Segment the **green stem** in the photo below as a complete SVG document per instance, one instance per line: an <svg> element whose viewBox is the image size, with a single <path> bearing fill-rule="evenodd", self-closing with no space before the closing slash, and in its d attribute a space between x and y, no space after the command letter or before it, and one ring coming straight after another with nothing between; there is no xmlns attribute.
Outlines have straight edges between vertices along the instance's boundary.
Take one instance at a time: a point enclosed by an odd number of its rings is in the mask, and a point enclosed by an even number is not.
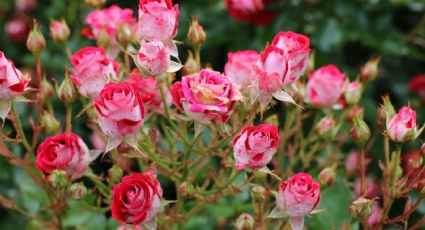
<svg viewBox="0 0 425 230"><path fill-rule="evenodd" d="M16 131L21 138L22 139L22 143L28 153L33 153L33 150L31 146L26 138L22 125L19 115L16 110L14 103L12 103L11 108L12 113L15 121L16 127L15 126Z"/></svg>
<svg viewBox="0 0 425 230"><path fill-rule="evenodd" d="M70 59L72 56L72 52L69 47L68 41L64 41L63 45L68 58Z"/></svg>
<svg viewBox="0 0 425 230"><path fill-rule="evenodd" d="M396 185L398 177L398 173L397 175L399 164L400 166L400 159L402 146L401 144L397 144L396 149L395 156L392 162L391 185L391 197L394 198L396 197Z"/></svg>
<svg viewBox="0 0 425 230"><path fill-rule="evenodd" d="M214 189L207 191L201 194L204 195L211 195L216 193L219 192L223 191L225 189L240 175L242 171L238 171L235 169L234 169L231 175L223 184Z"/></svg>

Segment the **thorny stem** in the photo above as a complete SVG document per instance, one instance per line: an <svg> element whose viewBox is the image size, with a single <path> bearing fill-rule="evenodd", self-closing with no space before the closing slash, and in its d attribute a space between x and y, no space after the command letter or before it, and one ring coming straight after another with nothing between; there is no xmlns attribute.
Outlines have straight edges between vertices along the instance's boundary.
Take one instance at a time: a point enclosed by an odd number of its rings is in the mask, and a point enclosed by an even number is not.
<svg viewBox="0 0 425 230"><path fill-rule="evenodd" d="M41 124L40 126L41 115L43 108L42 92L41 67L40 56L35 54L34 58L35 62L36 77L37 95L37 113L36 120L33 137L32 142L32 148L36 148L35 147L40 136L41 128L40 130Z"/></svg>

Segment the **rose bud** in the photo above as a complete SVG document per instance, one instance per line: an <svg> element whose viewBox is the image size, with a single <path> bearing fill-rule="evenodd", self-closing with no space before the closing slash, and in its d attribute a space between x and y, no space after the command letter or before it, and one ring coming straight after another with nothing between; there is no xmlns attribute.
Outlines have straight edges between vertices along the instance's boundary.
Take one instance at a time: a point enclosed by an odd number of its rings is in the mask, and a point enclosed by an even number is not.
<svg viewBox="0 0 425 230"><path fill-rule="evenodd" d="M360 170L359 166L360 158L361 156L359 152L355 150L354 150L350 152L346 159L345 164L345 169L347 174L351 175L353 174L358 175L360 174ZM365 154L365 169L367 170L368 165L370 164L372 160L370 156L367 155L369 154Z"/></svg>
<svg viewBox="0 0 425 230"><path fill-rule="evenodd" d="M353 119L353 125L351 131L351 136L354 141L358 144L363 146L370 137L370 130L368 126L364 120L357 117Z"/></svg>
<svg viewBox="0 0 425 230"><path fill-rule="evenodd" d="M381 57L379 56L377 57L372 58L363 66L362 66L360 71L362 78L365 82L375 79L378 74L378 65L380 61Z"/></svg>
<svg viewBox="0 0 425 230"><path fill-rule="evenodd" d="M76 200L80 200L85 197L85 196L87 193L87 189L84 185L83 183L74 183L76 184L72 184L68 192L68 194L72 199Z"/></svg>
<svg viewBox="0 0 425 230"><path fill-rule="evenodd" d="M379 106L377 110L376 121L376 125L379 131L384 131L386 127L386 115L385 111L382 106Z"/></svg>
<svg viewBox="0 0 425 230"><path fill-rule="evenodd" d="M228 121L233 110L236 102L240 102L243 99L240 92L226 76L221 74L218 72L204 69L194 75L183 76L181 82L174 83L171 91L173 99L173 103L187 114L191 118L200 123L205 124L209 124L212 122L224 123Z"/></svg>
<svg viewBox="0 0 425 230"><path fill-rule="evenodd" d="M39 146L37 150L36 163L36 167L46 175L51 174L56 169L65 170L72 181L83 176L88 169L90 164L97 156L99 152L90 152L87 146L80 137L73 133L68 134L59 134L46 138Z"/></svg>
<svg viewBox="0 0 425 230"><path fill-rule="evenodd" d="M277 16L277 12L268 10L266 6L269 2L275 1L273 0L248 0L244 1L234 0L225 0L226 6L228 11L231 16L238 20L250 22L259 25L267 25Z"/></svg>
<svg viewBox="0 0 425 230"><path fill-rule="evenodd" d="M67 187L69 183L69 179L67 174L66 171L57 169L54 169L47 178L49 183L52 187L61 191L62 191Z"/></svg>
<svg viewBox="0 0 425 230"><path fill-rule="evenodd" d="M358 117L359 118L363 119L364 113L364 112L363 108L357 105L356 105L345 108L346 110L346 114L348 121L353 122L354 118Z"/></svg>
<svg viewBox="0 0 425 230"><path fill-rule="evenodd" d="M80 94L88 98L97 98L100 92L105 86L109 78L118 79L119 64L112 59L108 58L104 49L99 47L88 47L81 49L71 56L71 63L73 66L73 73L71 76L71 78L78 89Z"/></svg>
<svg viewBox="0 0 425 230"><path fill-rule="evenodd" d="M418 130L416 123L416 111L412 110L409 106L403 106L399 111L394 117L390 118L391 119L387 124L387 134L390 139L395 142L400 143L406 143L411 141L417 138L421 133L423 129Z"/></svg>
<svg viewBox="0 0 425 230"><path fill-rule="evenodd" d="M75 101L78 97L78 94L76 89L72 81L68 76L69 75L65 75L65 77L61 84L57 90L57 94L60 100L66 103L71 103Z"/></svg>
<svg viewBox="0 0 425 230"><path fill-rule="evenodd" d="M292 229L297 229L302 230L304 223L304 216L308 215L316 208L319 203L320 199L320 184L312 179L311 175L307 173L299 173L279 184L279 192L276 200L277 204L276 208L272 212L269 216L276 218L288 217L289 216Z"/></svg>
<svg viewBox="0 0 425 230"><path fill-rule="evenodd" d="M367 220L367 225L372 229L376 229L377 225L378 224L379 224L381 219L382 213L382 209L378 204L374 203L372 206L372 211L368 219Z"/></svg>
<svg viewBox="0 0 425 230"><path fill-rule="evenodd" d="M11 41L15 43L22 43L26 42L30 29L30 25L31 21L26 17L22 16L17 16L11 18L6 22L5 29L8 36Z"/></svg>
<svg viewBox="0 0 425 230"><path fill-rule="evenodd" d="M193 55L191 51L188 51L188 55L185 63L182 69L182 74L185 75L189 75L197 73L198 69L198 66L196 61L193 57Z"/></svg>
<svg viewBox="0 0 425 230"><path fill-rule="evenodd" d="M346 83L346 74L341 72L335 65L328 65L322 67L318 69L314 72L309 75L309 80L307 84L307 97L309 102L314 105L321 107L332 106L338 103L345 89Z"/></svg>
<svg viewBox="0 0 425 230"><path fill-rule="evenodd" d="M50 113L44 110L41 119L41 123L45 130L47 134L51 135L57 133L59 130L60 126L60 122Z"/></svg>
<svg viewBox="0 0 425 230"><path fill-rule="evenodd" d="M184 197L189 197L193 195L194 191L194 187L192 183L186 181L184 182L183 182L179 185L178 190L179 195L183 196Z"/></svg>
<svg viewBox="0 0 425 230"><path fill-rule="evenodd" d="M44 37L40 30L39 29L38 24L35 20L33 26L33 27L28 36L26 45L27 45L28 50L32 52L34 56L35 55L38 56L45 47L46 46L46 42Z"/></svg>
<svg viewBox="0 0 425 230"><path fill-rule="evenodd" d="M68 38L70 34L70 30L65 20L63 19L60 21L56 20L52 20L50 24L50 29L51 35L54 41L58 43L62 43L66 41Z"/></svg>
<svg viewBox="0 0 425 230"><path fill-rule="evenodd" d="M205 42L206 36L206 34L202 26L202 25L199 24L198 19L196 17L192 19L187 35L187 37L190 43L195 47L197 47L201 45Z"/></svg>
<svg viewBox="0 0 425 230"><path fill-rule="evenodd" d="M126 23L122 23L118 31L117 36L117 41L125 47L127 47L127 45L134 42L135 44L137 40L137 39L134 35L133 31L134 27L134 26L131 25Z"/></svg>
<svg viewBox="0 0 425 230"><path fill-rule="evenodd" d="M425 104L425 74L419 74L415 76L409 81L409 89L410 91L418 93L421 97L424 104Z"/></svg>
<svg viewBox="0 0 425 230"><path fill-rule="evenodd" d="M98 9L102 7L106 1L107 0L85 0L86 5L92 8Z"/></svg>
<svg viewBox="0 0 425 230"><path fill-rule="evenodd" d="M43 78L42 83L42 88L41 86L43 98L45 100L50 100L52 97L54 93L54 88L50 82L45 78Z"/></svg>
<svg viewBox="0 0 425 230"><path fill-rule="evenodd" d="M321 171L318 177L319 178L319 182L323 185L325 185L329 186L333 184L335 180L336 174L335 169L336 165L333 165L335 166L325 168Z"/></svg>
<svg viewBox="0 0 425 230"><path fill-rule="evenodd" d="M140 39L166 41L170 40L176 36L178 27L178 18L179 14L178 5L173 6L171 0L139 0L138 31Z"/></svg>
<svg viewBox="0 0 425 230"><path fill-rule="evenodd" d="M326 140L329 139L333 138L337 133L339 129L339 125L336 125L336 121L331 118L325 117L318 122L315 128L315 131L317 135L321 138Z"/></svg>
<svg viewBox="0 0 425 230"><path fill-rule="evenodd" d="M355 81L348 84L344 93L344 95L345 103L349 105L355 105L360 101L362 94L363 88L360 82Z"/></svg>
<svg viewBox="0 0 425 230"><path fill-rule="evenodd" d="M152 41L150 42L143 42L139 51L137 58L138 65L142 71L145 75L152 76L152 75L157 76L167 71L167 70L170 65L170 52L169 48L165 46L161 41Z"/></svg>
<svg viewBox="0 0 425 230"><path fill-rule="evenodd" d="M278 128L273 125L264 124L257 126L250 126L246 127L241 131L239 135L235 137L233 141L234 151L234 155L237 169L241 170L248 166L253 169L258 169L266 166L271 160L274 154L277 150L280 136L279 138Z"/></svg>
<svg viewBox="0 0 425 230"><path fill-rule="evenodd" d="M155 224L155 217L160 207L160 202L162 198L162 189L159 182L156 177L156 172L150 170L143 173L135 173L130 176L125 176L120 183L114 186L112 196L112 217L121 223L136 225L143 223L147 225L154 226Z"/></svg>
<svg viewBox="0 0 425 230"><path fill-rule="evenodd" d="M374 179L370 177L366 177L365 182L366 186L366 190L365 194L361 194L361 188L360 179L356 178L358 179L355 181L354 191L355 189L355 194L358 196L364 196L369 199L373 199L379 196L381 192L379 183Z"/></svg>
<svg viewBox="0 0 425 230"><path fill-rule="evenodd" d="M269 193L268 192L263 186L257 185L252 188L250 193L253 200L256 201L263 201L267 199Z"/></svg>
<svg viewBox="0 0 425 230"><path fill-rule="evenodd" d="M162 87L157 81L154 77L147 78L139 76L140 71L138 69L134 69L131 74L130 78L130 82L136 91L141 94L142 98L145 108L145 112L148 113L152 111L163 114L165 110L164 104L162 98L159 87ZM168 106L172 103L172 98L171 93L167 87L163 87L165 98Z"/></svg>
<svg viewBox="0 0 425 230"><path fill-rule="evenodd" d="M130 138L130 143L134 143L134 136L142 127L144 120L144 108L142 96L132 87L131 83L125 82L119 83L108 83L101 92L99 97L94 102L94 106L99 116L98 123L104 134L110 138L105 152L107 152L116 147L126 138Z"/></svg>
<svg viewBox="0 0 425 230"><path fill-rule="evenodd" d="M358 198L351 203L349 207L349 211L350 215L354 218L365 219L369 217L372 212L372 210L373 200L366 199L362 197Z"/></svg>
<svg viewBox="0 0 425 230"><path fill-rule="evenodd" d="M237 218L235 222L235 226L237 230L250 230L254 229L254 220L252 216L246 213L243 213Z"/></svg>
<svg viewBox="0 0 425 230"><path fill-rule="evenodd" d="M251 78L252 69L255 64L259 58L259 54L254 50L244 50L246 51L229 52L227 55L229 61L225 64L224 71L225 75L229 77L232 82L240 86L240 89L246 92L249 92L251 83Z"/></svg>

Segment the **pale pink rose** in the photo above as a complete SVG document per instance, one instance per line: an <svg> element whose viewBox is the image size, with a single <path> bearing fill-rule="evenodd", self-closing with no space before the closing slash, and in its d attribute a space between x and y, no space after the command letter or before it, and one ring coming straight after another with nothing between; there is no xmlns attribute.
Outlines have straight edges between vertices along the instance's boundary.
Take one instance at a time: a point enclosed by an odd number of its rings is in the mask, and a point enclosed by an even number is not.
<svg viewBox="0 0 425 230"><path fill-rule="evenodd" d="M16 96L22 94L29 81L29 77L24 75L17 69L15 67L12 61L7 59L4 54L4 53L0 51L0 101L5 100L9 100Z"/></svg>
<svg viewBox="0 0 425 230"><path fill-rule="evenodd" d="M264 167L272 160L273 154L277 151L279 140L279 135L277 127L273 125L262 124L258 126L250 126L246 127L241 131L239 135L235 137L233 141L234 151L234 155L236 163L236 167L241 170L247 166L253 169L256 169Z"/></svg>
<svg viewBox="0 0 425 230"><path fill-rule="evenodd" d="M140 39L149 40L153 40L166 41L170 40L176 36L178 27L178 18L179 14L178 5L173 6L171 0L139 0L139 6L138 31Z"/></svg>
<svg viewBox="0 0 425 230"><path fill-rule="evenodd" d="M253 66L259 58L259 54L254 50L244 50L246 51L228 52L228 61L225 65L224 70L225 75L236 84L240 86L242 91L247 91L249 86L251 85L251 73Z"/></svg>
<svg viewBox="0 0 425 230"><path fill-rule="evenodd" d="M412 110L409 106L403 106L399 111L387 124L387 133L389 137L392 141L400 143L401 142L409 142L415 139L418 134L416 122L416 111Z"/></svg>
<svg viewBox="0 0 425 230"><path fill-rule="evenodd" d="M366 186L366 194L362 194L361 193L361 188L360 179L358 178L355 182L355 194L358 196L362 196L364 195L366 198L371 199L378 197L381 193L381 191L379 183L374 179L370 177L366 177L365 182Z"/></svg>
<svg viewBox="0 0 425 230"><path fill-rule="evenodd" d="M113 60L107 57L104 49L99 47L86 47L76 52L71 58L71 62L73 66L73 73L71 76L71 78L78 89L81 95L85 97L92 98L97 98L100 92L104 87L110 77L117 79L118 74L119 64Z"/></svg>
<svg viewBox="0 0 425 230"><path fill-rule="evenodd" d="M316 106L332 106L338 103L345 89L346 85L346 74L341 72L335 65L327 65L318 69L309 75L309 80L307 84L307 97L310 103Z"/></svg>
<svg viewBox="0 0 425 230"><path fill-rule="evenodd" d="M36 163L36 167L47 176L55 170L58 169L66 171L71 180L77 179L83 176L88 169L91 162L98 155L96 154L92 155L86 145L80 137L73 133L69 134L60 134L46 138L40 145L37 150Z"/></svg>
<svg viewBox="0 0 425 230"><path fill-rule="evenodd" d="M138 63L144 71L151 75L158 75L162 73L166 72L170 64L170 52L169 48L165 46L161 41L151 41L149 42L143 42L139 51L138 56Z"/></svg>
<svg viewBox="0 0 425 230"><path fill-rule="evenodd" d="M173 103L187 114L191 118L201 123L206 124L213 122L223 123L228 121L236 103L242 101L242 97L239 91L227 77L218 72L204 69L197 73L192 75L184 76L181 81L174 84L171 91L173 98Z"/></svg>
<svg viewBox="0 0 425 230"><path fill-rule="evenodd" d="M375 229L377 225L378 224L380 223L382 214L382 209L379 205L375 203L372 207L372 212L370 216L369 216L367 220L367 224L371 229Z"/></svg>
<svg viewBox="0 0 425 230"><path fill-rule="evenodd" d="M276 35L272 41L272 45L277 47L284 51L285 55L287 56L288 64L288 82L291 83L299 79L304 73L307 66L310 50L310 41L308 37L301 34L296 33L290 31L286 32L281 32Z"/></svg>
<svg viewBox="0 0 425 230"><path fill-rule="evenodd" d="M99 115L98 124L104 133L111 138L116 139L121 139L136 134L142 126L144 121L144 109L142 96L137 92L135 90L129 82L122 82L120 83L108 83L101 92L99 98L95 100L94 105Z"/></svg>
<svg viewBox="0 0 425 230"><path fill-rule="evenodd" d="M90 29L85 29L81 32L89 38L94 39L98 41L103 41L107 40L103 36L107 36L109 45L114 46L118 44L116 37L119 30L122 24L127 24L135 28L136 28L136 21L133 15L133 10L129 9L121 9L118 5L113 5L108 8L93 11L88 14L85 20L85 23L90 26Z"/></svg>
<svg viewBox="0 0 425 230"><path fill-rule="evenodd" d="M165 108L160 91L160 85L154 77L150 77L148 78L140 76L140 71L137 69L133 69L131 79L130 81L136 91L141 94L142 98L145 108L145 112L155 111L159 113L163 113ZM172 102L172 97L170 92L168 88L164 86L164 95L168 106L170 106Z"/></svg>

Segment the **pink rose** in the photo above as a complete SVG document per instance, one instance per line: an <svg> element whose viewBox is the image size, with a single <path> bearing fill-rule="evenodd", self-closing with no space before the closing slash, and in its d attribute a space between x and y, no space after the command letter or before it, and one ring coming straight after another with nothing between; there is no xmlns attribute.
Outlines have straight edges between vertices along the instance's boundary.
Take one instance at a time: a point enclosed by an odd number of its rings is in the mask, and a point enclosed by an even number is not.
<svg viewBox="0 0 425 230"><path fill-rule="evenodd" d="M319 203L320 199L320 184L312 179L311 175L307 173L299 173L279 184L279 193L277 197L277 208L280 213L291 218L291 223L292 229L302 229L304 222L304 216L309 214L316 208Z"/></svg>
<svg viewBox="0 0 425 230"><path fill-rule="evenodd" d="M133 11L130 9L121 9L118 5L113 5L108 8L93 11L88 14L84 22L89 25L91 29L85 29L81 32L89 38L94 39L98 41L103 41L107 40L102 36L108 36L108 44L114 46L118 44L116 37L121 26L124 23L129 25L135 27L136 21L133 15Z"/></svg>
<svg viewBox="0 0 425 230"><path fill-rule="evenodd" d="M239 135L235 137L233 141L234 151L234 155L236 163L236 167L241 170L247 166L251 168L256 169L264 167L271 161L273 155L277 150L279 141L279 137L278 128L273 125L262 124L258 126L250 126L246 127L241 131Z"/></svg>
<svg viewBox="0 0 425 230"><path fill-rule="evenodd" d="M403 106L399 111L387 124L387 133L389 137L392 141L400 143L401 142L409 142L415 139L419 134L416 125L416 112L408 106Z"/></svg>
<svg viewBox="0 0 425 230"><path fill-rule="evenodd" d="M266 5L271 2L276 0L227 0L225 1L229 14L237 20L246 21L259 25L267 25L276 17L277 13L274 11L267 10Z"/></svg>
<svg viewBox="0 0 425 230"><path fill-rule="evenodd" d="M346 83L346 74L341 72L335 65L328 65L320 68L315 71L309 75L309 80L307 84L307 97L310 102L316 106L331 106L337 104L341 97L345 89Z"/></svg>
<svg viewBox="0 0 425 230"><path fill-rule="evenodd" d="M165 46L161 41L155 41L148 42L143 42L139 51L138 56L138 63L141 67L143 71L150 75L159 75L167 71L170 64L170 52L169 48Z"/></svg>
<svg viewBox="0 0 425 230"><path fill-rule="evenodd" d="M246 51L228 52L228 61L224 68L224 72L227 77L234 83L239 85L243 91L247 91L249 86L251 85L251 81L250 77L253 66L259 58L259 54L254 50L244 50Z"/></svg>
<svg viewBox="0 0 425 230"><path fill-rule="evenodd" d="M118 74L119 64L112 60L107 57L104 49L99 47L86 47L76 52L71 58L71 62L73 66L73 73L71 76L71 78L79 90L80 94L86 97L91 98L97 98L101 90L103 89L107 82L109 77L117 78Z"/></svg>
<svg viewBox="0 0 425 230"><path fill-rule="evenodd" d="M82 177L88 169L91 162L98 154L91 154L88 148L81 138L72 132L71 134L60 134L46 138L40 145L37 150L36 163L36 167L47 176L56 169L65 170L72 181L81 177Z"/></svg>
<svg viewBox="0 0 425 230"><path fill-rule="evenodd" d="M125 137L130 137L137 133L143 125L144 119L144 109L142 96L134 89L130 83L126 82L122 82L120 83L108 83L101 92L99 98L94 101L94 105L99 115L98 123L103 132L110 138L107 149L107 151L118 146Z"/></svg>
<svg viewBox="0 0 425 230"><path fill-rule="evenodd" d="M215 71L207 70L201 70L200 72L192 75L184 76L181 81L174 84L171 91L173 98L173 102L176 106L185 111L188 116L197 121L204 124L208 124L211 122L220 122L224 123L228 120L236 102L242 101L242 97L239 91L227 77Z"/></svg>
<svg viewBox="0 0 425 230"><path fill-rule="evenodd" d="M7 59L4 54L4 53L0 51L0 101L4 101L9 100L18 95L22 94L29 81L28 77L23 75L18 69L16 69L12 61Z"/></svg>
<svg viewBox="0 0 425 230"><path fill-rule="evenodd" d="M307 66L310 50L310 41L308 37L301 34L295 33L290 31L288 32L281 32L276 35L272 41L272 45L277 47L284 51L285 55L287 56L288 64L288 82L290 83L294 82L300 78L304 73Z"/></svg>
<svg viewBox="0 0 425 230"><path fill-rule="evenodd" d="M160 86L157 81L154 77L145 78L140 76L140 72L137 68L132 71L133 77L132 75L130 81L134 89L141 94L143 102L145 106L145 112L149 112L153 110L162 114L164 110L164 105L159 88ZM164 92L167 105L170 105L172 101L172 97L170 92L167 87L164 87Z"/></svg>
<svg viewBox="0 0 425 230"><path fill-rule="evenodd" d="M138 28L139 38L147 40L153 40L166 41L170 40L176 36L178 27L178 18L179 14L178 5L173 6L171 0L139 0L139 11Z"/></svg>
<svg viewBox="0 0 425 230"><path fill-rule="evenodd" d="M382 209L378 204L374 203L372 207L372 212L370 216L369 216L367 220L367 224L371 229L375 229L380 222L383 209L382 211Z"/></svg>
<svg viewBox="0 0 425 230"><path fill-rule="evenodd" d="M141 173L135 173L130 176L125 176L120 183L114 186L112 197L112 217L119 222L136 225L143 223L147 224L150 222L154 225L156 215L159 210L163 192L160 184L156 177L156 173L151 170Z"/></svg>

